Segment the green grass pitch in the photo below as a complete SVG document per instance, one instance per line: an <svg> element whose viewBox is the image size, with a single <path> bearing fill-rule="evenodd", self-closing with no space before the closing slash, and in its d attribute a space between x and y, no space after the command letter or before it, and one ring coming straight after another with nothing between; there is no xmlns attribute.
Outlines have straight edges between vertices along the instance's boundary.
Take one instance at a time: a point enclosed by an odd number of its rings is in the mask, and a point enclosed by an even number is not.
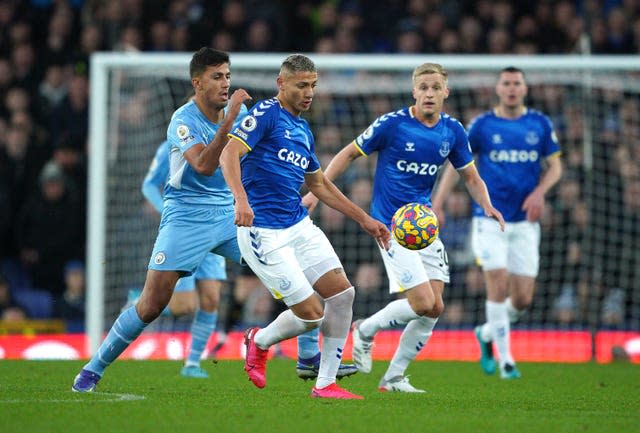
<svg viewBox="0 0 640 433"><path fill-rule="evenodd" d="M377 383L387 364L377 361L371 374L358 374L341 382L349 390L364 395L364 401L330 401L309 398L312 381L304 382L295 376L293 360L274 359L268 363L267 388L260 390L247 381L240 361L202 362L211 377L207 380L181 378L178 374L181 363L169 361L118 361L111 366L94 394L73 394L70 389L73 378L83 363L76 361L0 361L0 431L4 433L105 432L181 432L406 432L487 433L508 432L527 433L586 432L627 433L640 432L640 365L617 363L605 365L520 363L523 379L506 381L484 375L476 363L415 361L408 369L413 386L426 389L428 393L414 395L377 392Z"/></svg>

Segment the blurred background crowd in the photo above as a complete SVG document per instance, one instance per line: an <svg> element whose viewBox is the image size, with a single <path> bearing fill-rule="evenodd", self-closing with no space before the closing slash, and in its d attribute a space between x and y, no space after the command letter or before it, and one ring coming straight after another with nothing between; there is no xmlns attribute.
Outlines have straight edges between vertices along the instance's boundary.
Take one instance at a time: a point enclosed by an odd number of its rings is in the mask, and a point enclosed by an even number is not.
<svg viewBox="0 0 640 433"><path fill-rule="evenodd" d="M90 54L99 51L137 51L154 52L193 51L204 45L232 52L395 53L450 54L640 54L640 0L593 0L517 2L478 0L380 0L376 2L328 0L273 1L131 0L0 0L0 319L62 318L69 330L82 329L84 314L84 265L86 233L89 78ZM548 113L559 131L567 173L549 199L543 222L542 261L537 298L525 322L558 326L633 327L640 316L640 260L638 256L640 195L640 103L637 93L601 92L598 101L604 101L596 127L593 170L585 173L581 106L570 103L572 93L551 85L532 87L529 104ZM479 321L484 299L484 283L469 251L470 202L467 193L458 189L447 202L448 221L441 234L449 251L453 274L443 325L470 326ZM369 315L387 302L386 280L375 247L367 237L356 235L357 241L341 241L359 230L330 209L321 206L317 218L334 243L358 292L355 316ZM323 119L324 128L315 132L324 162L358 133ZM340 184L352 199L366 208L370 197L370 167L355 166ZM488 93L472 95L472 99L451 99L448 109L464 123L492 104L491 88ZM367 109L368 120L394 108L381 100L360 101ZM334 111L319 105L310 116L311 124ZM591 231L594 216L607 222L598 230L607 230L606 236ZM255 299L251 302L267 317L273 309ZM258 318L258 309L246 316Z"/></svg>

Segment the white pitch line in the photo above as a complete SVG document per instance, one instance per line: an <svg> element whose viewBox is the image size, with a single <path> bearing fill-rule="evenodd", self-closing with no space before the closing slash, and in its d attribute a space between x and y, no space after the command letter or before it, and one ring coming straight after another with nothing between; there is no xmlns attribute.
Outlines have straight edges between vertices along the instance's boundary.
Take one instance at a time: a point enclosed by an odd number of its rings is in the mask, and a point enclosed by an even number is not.
<svg viewBox="0 0 640 433"><path fill-rule="evenodd" d="M44 403L83 403L87 401L100 403L101 402L107 402L130 401L143 400L147 397L133 394L126 394L102 392L92 392L91 394L99 396L110 396L105 399L92 399L90 400L84 399L14 399L0 400L0 404Z"/></svg>

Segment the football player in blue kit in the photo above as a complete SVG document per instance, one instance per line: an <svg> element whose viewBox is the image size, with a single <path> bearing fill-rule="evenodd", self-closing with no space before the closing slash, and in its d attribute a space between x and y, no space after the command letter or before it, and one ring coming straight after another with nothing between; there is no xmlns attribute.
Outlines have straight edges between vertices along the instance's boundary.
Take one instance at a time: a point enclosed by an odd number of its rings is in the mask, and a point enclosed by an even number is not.
<svg viewBox="0 0 640 433"><path fill-rule="evenodd" d="M380 116L362 133L335 156L326 168L325 176L333 180L343 173L354 159L377 152L378 156L373 185L371 208L372 216L390 226L392 217L398 208L410 202L417 202L431 206L430 196L440 167L447 159L462 173L468 191L481 205L485 216L498 220L492 222L499 231L503 224L502 216L492 205L486 186L476 170L464 128L457 120L442 112L444 101L449 95L447 71L440 64L426 63L416 67L412 74L414 104ZM353 357L356 365L362 373L371 373L374 336L379 330L406 325L394 355L379 384L379 390L418 393L423 391L410 384L405 372L409 364L426 344L444 307L442 296L445 283L449 282L449 271L445 247L439 239L423 250L415 251L403 248L393 238L389 250L380 249L390 285L390 293L404 295L366 319L353 322ZM303 203L313 210L318 199L310 193L305 196Z"/></svg>
<svg viewBox="0 0 640 433"><path fill-rule="evenodd" d="M517 379L521 376L510 350L510 324L518 320L532 301L539 266L540 220L544 206L545 194L561 179L562 169L559 144L550 119L539 111L526 107L524 100L528 91L523 71L514 67L507 67L500 71L495 89L499 102L495 108L476 117L469 126L469 138L472 150L477 156L478 171L486 183L496 208L500 210L507 222L504 232L498 231L484 215L478 205L474 202L472 226L472 249L483 270L487 293L485 312L487 322L474 330L481 349L481 368L489 375L496 371L492 342L496 343L500 364L500 378L505 379ZM443 219L442 207L447 195L457 181L458 176L454 167L446 167L434 197L434 206Z"/></svg>
<svg viewBox="0 0 640 433"><path fill-rule="evenodd" d="M196 96L174 112L167 130L167 138L170 144L170 173L164 196L164 205L158 234L148 267L147 276L140 299L135 305L123 311L117 319L97 351L76 377L72 389L78 392L93 392L108 366L137 338L147 325L157 318L168 304L178 279L193 274L208 253L213 252L241 263L241 255L236 241L234 220L233 198L218 167L220 153L243 105L250 97L244 89L238 89L230 94L230 62L228 53L204 47L193 54L190 64L190 77ZM223 109L228 105L226 116Z"/></svg>
<svg viewBox="0 0 640 433"><path fill-rule="evenodd" d="M266 364L269 346L319 327L323 335L318 378L310 394L315 398L362 399L336 384L336 377L350 325L355 291L345 274L339 259L325 235L311 220L301 202L300 189L303 183L327 204L358 222L362 228L384 246L388 246L390 234L384 224L374 219L347 198L323 174L315 152L314 138L307 121L299 116L310 108L318 78L314 63L306 56L295 54L284 59L277 79L278 93L276 97L258 102L230 135L230 140L221 154L220 163L226 180L235 198L235 222L238 227L238 242L244 259L275 299L280 299L289 307L265 328L249 328L244 339L247 349L245 369L250 380L259 388L266 386Z"/></svg>
<svg viewBox="0 0 640 433"><path fill-rule="evenodd" d="M191 328L191 344L187 358L180 372L181 376L197 378L208 378L208 373L200 367L200 360L209 338L216 329L220 296L221 281L226 280L226 263L224 257L209 252L194 274L180 278L175 286L174 293L164 312L177 316L195 313ZM163 190L169 176L169 154L170 144L166 141L159 145L142 184L142 193L158 212L162 214L163 202ZM318 373L320 357L319 338L319 328L298 336L298 359L295 372L302 379L315 379ZM354 364L341 363L337 375L338 379L352 375L358 371ZM134 305L139 298L140 294L138 289L129 300ZM247 113L243 105L238 118ZM194 295L197 290L197 300Z"/></svg>

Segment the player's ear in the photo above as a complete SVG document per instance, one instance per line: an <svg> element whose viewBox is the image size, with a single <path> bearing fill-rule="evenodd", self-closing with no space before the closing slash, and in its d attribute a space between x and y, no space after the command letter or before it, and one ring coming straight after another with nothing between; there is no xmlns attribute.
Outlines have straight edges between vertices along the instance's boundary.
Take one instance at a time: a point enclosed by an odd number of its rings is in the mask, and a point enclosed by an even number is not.
<svg viewBox="0 0 640 433"><path fill-rule="evenodd" d="M281 76L283 75L278 75L276 80L277 86L279 90L280 91L284 90L284 78Z"/></svg>

